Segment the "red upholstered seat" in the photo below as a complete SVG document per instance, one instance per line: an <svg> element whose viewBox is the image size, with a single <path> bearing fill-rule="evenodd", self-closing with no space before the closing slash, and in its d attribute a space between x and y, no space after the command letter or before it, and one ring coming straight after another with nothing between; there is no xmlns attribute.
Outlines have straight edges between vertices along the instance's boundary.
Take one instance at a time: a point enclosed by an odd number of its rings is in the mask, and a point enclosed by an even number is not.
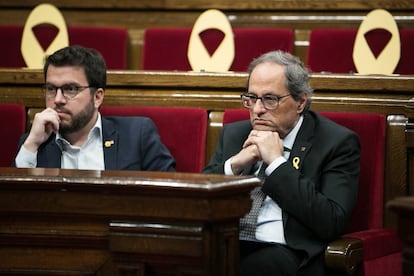
<svg viewBox="0 0 414 276"><path fill-rule="evenodd" d="M108 69L127 69L127 50L128 36L127 29L122 28L98 27L68 26L69 40L69 45L79 45L97 50L102 54L105 59ZM12 68L27 67L21 53L21 40L24 26L15 26L0 26L0 36L5 43L0 43L0 67L7 67ZM34 32L40 44L45 48L51 43L58 30L52 26L41 25L34 28Z"/></svg>
<svg viewBox="0 0 414 276"><path fill-rule="evenodd" d="M357 71L352 56L355 39L358 31L357 29L315 29L311 31L307 56L307 66L314 72L348 73ZM414 59L414 54L412 50L414 46L414 29L400 29L401 51L401 58L394 72L397 74L414 74L414 67L412 62ZM381 29L376 29L369 32L365 35L367 42L375 56L379 54L390 38L390 33Z"/></svg>
<svg viewBox="0 0 414 276"><path fill-rule="evenodd" d="M356 275L377 276L375 275L388 276L396 276L401 275L401 257L402 245L397 236L395 229L387 229L383 228L384 180L384 169L386 126L386 119L384 115L378 114L354 113L332 112L320 112L320 114L356 132L360 138L361 148L361 168L357 203L353 215L352 223L348 233L342 238L347 238L356 239L362 241L362 246L363 256L362 263L356 271ZM233 109L229 110L225 110L223 117L223 124L230 123L235 121L244 120L249 118L249 112L245 109ZM344 263L345 267L351 263Z"/></svg>
<svg viewBox="0 0 414 276"><path fill-rule="evenodd" d="M26 129L26 111L24 106L16 104L0 104L0 133L2 134L0 152L0 167L9 167L12 165L17 152L19 137L24 134Z"/></svg>
<svg viewBox="0 0 414 276"><path fill-rule="evenodd" d="M162 141L172 154L176 161L176 168L177 172L189 172L200 173L205 164L206 135L207 129L207 110L196 108L162 107L149 107L127 106L102 106L100 111L103 116L142 116L151 118L157 127Z"/></svg>
<svg viewBox="0 0 414 276"><path fill-rule="evenodd" d="M250 118L249 111L246 109L226 109L223 115L223 119L222 120L223 124L226 124L243 120L247 120Z"/></svg>
<svg viewBox="0 0 414 276"><path fill-rule="evenodd" d="M127 61L128 39L128 32L126 28L102 27L68 26L70 45L79 45L90 48L94 48L100 52L104 58L108 69L127 69Z"/></svg>
<svg viewBox="0 0 414 276"><path fill-rule="evenodd" d="M413 66L414 54L413 50L414 48L414 29L400 29L401 49L401 57L399 62L395 71L395 73L402 74L414 74L414 64Z"/></svg>
<svg viewBox="0 0 414 276"><path fill-rule="evenodd" d="M169 70L188 71L192 70L187 57L187 53L188 45L192 29L190 28L149 28L145 30L142 60L142 70ZM230 71L246 71L248 66L253 59L266 52L273 50L279 49L292 52L294 36L293 30L289 29L255 28L233 28L235 45L235 57L232 65ZM218 30L214 29L210 29L201 33L200 37L209 53L212 54L219 44L224 35Z"/></svg>
<svg viewBox="0 0 414 276"><path fill-rule="evenodd" d="M358 30L351 30L345 29L341 30L335 29L316 29L311 31L307 55L307 66L314 72L348 73L353 72L357 72L352 58L354 41Z"/></svg>

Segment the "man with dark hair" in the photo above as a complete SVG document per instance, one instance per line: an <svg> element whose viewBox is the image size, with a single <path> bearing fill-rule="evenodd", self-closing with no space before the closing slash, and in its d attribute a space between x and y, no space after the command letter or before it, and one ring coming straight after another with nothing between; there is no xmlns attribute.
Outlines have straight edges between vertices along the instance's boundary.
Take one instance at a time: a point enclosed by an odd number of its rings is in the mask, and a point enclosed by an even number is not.
<svg viewBox="0 0 414 276"><path fill-rule="evenodd" d="M353 132L309 110L313 91L309 83L309 72L297 57L283 51L274 51L262 55L251 63L248 72L247 92L241 95L242 104L250 110L250 120L233 123L223 126L215 152L204 173L222 173L229 175L251 174L263 179L262 185L252 191L252 209L240 222L240 275L326 275L323 253L328 243L337 238L347 230L356 200L358 187L360 148L358 136Z"/></svg>
<svg viewBox="0 0 414 276"><path fill-rule="evenodd" d="M100 117L99 108L103 102L106 85L106 66L103 57L95 50L77 46L70 46L59 50L47 57L44 67L45 83L43 87L46 109L35 115L30 132L21 138L18 153L15 160L16 167L35 167L81 169L102 170L134 170L173 171L175 167L175 162L167 148L161 142L156 127L150 119L141 117Z"/></svg>

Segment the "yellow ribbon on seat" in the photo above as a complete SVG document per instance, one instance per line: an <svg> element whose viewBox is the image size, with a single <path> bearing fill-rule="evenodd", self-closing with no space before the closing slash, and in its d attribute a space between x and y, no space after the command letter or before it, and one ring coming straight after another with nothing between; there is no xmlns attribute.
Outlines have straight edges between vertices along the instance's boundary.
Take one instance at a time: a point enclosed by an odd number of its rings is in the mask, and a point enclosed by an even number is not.
<svg viewBox="0 0 414 276"><path fill-rule="evenodd" d="M401 46L400 45L400 37L398 27L392 15L384 9L377 9L370 12L363 21L359 27L354 45L353 54L353 58L358 74L375 74L392 75L400 59ZM392 36L388 43L377 58L375 56L372 52L366 40L364 35L368 32L375 29L384 29L390 32Z"/></svg>
<svg viewBox="0 0 414 276"><path fill-rule="evenodd" d="M28 68L34 68L38 69L43 67L45 57L60 49L69 45L68 30L63 16L57 8L50 4L40 4L33 9L29 15L26 21L23 32L21 44L21 53ZM40 24L50 24L55 26L60 30L45 52L36 37L33 31L33 27Z"/></svg>
<svg viewBox="0 0 414 276"><path fill-rule="evenodd" d="M209 9L201 14L197 19L193 27L191 34L187 53L188 59L193 71L225 72L229 70L233 62L235 54L234 36L233 33L232 28L225 14L218 10L214 9ZM224 33L224 37L221 43L211 57L199 36L199 34L204 31L210 29L218 29Z"/></svg>

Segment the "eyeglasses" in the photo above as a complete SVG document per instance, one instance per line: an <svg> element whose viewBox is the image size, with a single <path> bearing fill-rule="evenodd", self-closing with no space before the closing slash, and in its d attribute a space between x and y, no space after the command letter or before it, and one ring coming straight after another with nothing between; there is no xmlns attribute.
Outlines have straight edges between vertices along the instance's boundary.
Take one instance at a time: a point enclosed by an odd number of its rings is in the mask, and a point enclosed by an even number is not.
<svg viewBox="0 0 414 276"><path fill-rule="evenodd" d="M246 93L241 95L242 104L247 108L252 109L256 103L258 99L260 99L265 109L269 110L273 110L277 108L281 99L286 97L291 96L290 94L279 96L268 94L261 97L259 97L254 94Z"/></svg>
<svg viewBox="0 0 414 276"><path fill-rule="evenodd" d="M87 88L92 88L89 86L81 86L74 84L65 84L61 86L55 86L50 84L46 84L42 86L43 90L46 98L50 99L51 98L55 98L57 93L57 90L60 89L62 94L65 99L72 99L78 95L81 92Z"/></svg>

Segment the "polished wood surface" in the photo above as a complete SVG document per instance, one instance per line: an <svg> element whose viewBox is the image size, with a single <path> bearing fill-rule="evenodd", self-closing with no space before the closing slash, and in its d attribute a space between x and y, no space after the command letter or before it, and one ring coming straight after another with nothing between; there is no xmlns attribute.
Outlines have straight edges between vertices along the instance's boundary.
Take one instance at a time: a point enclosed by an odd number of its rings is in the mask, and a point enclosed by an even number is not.
<svg viewBox="0 0 414 276"><path fill-rule="evenodd" d="M406 134L414 119L414 76L375 76L328 74L313 74L310 79L314 92L312 103L312 109L319 111L335 111L381 113L387 116L387 129L385 171L385 202L399 196L404 196L413 192L408 189L407 178L409 174L414 176L414 167L407 165L407 142ZM222 119L223 111L228 108L242 108L239 95L245 91L247 77L246 73L231 73L167 72L126 70L128 71L109 71L107 88L105 94L104 104L109 105L163 106L196 107L208 109L209 115L209 121L207 134L206 157L207 163L214 151L217 139L222 126ZM41 70L17 69L0 69L0 103L19 103L27 106L29 122L36 112L44 108L44 98L40 87L43 82L43 74ZM385 216L385 224L389 226L395 224L395 216L387 210Z"/></svg>
<svg viewBox="0 0 414 276"><path fill-rule="evenodd" d="M398 215L398 223L397 227L399 236L404 245L402 263L403 276L409 276L414 275L414 215L414 197L400 197L402 198L397 198L388 203L388 208L389 208Z"/></svg>
<svg viewBox="0 0 414 276"><path fill-rule="evenodd" d="M408 174L407 178L408 184L407 185L408 194L413 195L414 195L414 124L413 122L410 122L407 126L405 134L406 138L405 140L407 147L407 164L408 168L413 168L408 170Z"/></svg>
<svg viewBox="0 0 414 276"><path fill-rule="evenodd" d="M108 71L107 89L105 96L105 104L116 105L167 106L185 106L200 107L217 111L227 108L242 108L239 95L246 90L247 73L217 73L181 72L125 70L126 71ZM313 98L313 106L319 110L332 111L336 110L337 106L341 106L341 110L356 111L370 111L385 114L400 114L414 119L414 88L414 76L410 75L398 76L377 76L338 74L312 74L310 80L311 84L315 91ZM44 106L44 99L40 87L44 80L42 71L30 69L0 69L0 102L18 102L25 103L29 106L40 108Z"/></svg>
<svg viewBox="0 0 414 276"><path fill-rule="evenodd" d="M255 177L229 177L217 175L127 171L93 171L50 169L28 169L0 168L0 274L53 275L237 275L238 261L238 221L250 208L250 190L260 183Z"/></svg>
<svg viewBox="0 0 414 276"><path fill-rule="evenodd" d="M151 27L186 27L191 28L200 14L207 9L220 9L226 14L233 27L241 28L248 27L290 28L295 31L294 53L306 61L307 47L309 43L309 34L312 29L319 28L358 28L367 13L376 8L386 9L391 12L400 28L414 28L414 4L412 0L389 1L363 0L336 1L328 0L318 0L314 1L304 0L299 1L291 0L278 1L270 0L259 1L253 0L246 0L238 1L236 6L231 0L201 0L173 0L169 1L135 0L80 0L66 1L52 1L61 11L68 25L81 26L110 26L127 28L129 35L128 69L141 69L141 57L144 29ZM32 9L37 5L45 2L40 0L20 0L14 1L0 0L0 25L16 24L23 25Z"/></svg>
<svg viewBox="0 0 414 276"><path fill-rule="evenodd" d="M158 0L154 1L146 0L137 1L131 0L92 0L84 1L80 0L64 1L54 1L55 5L65 8L79 8L124 9L128 8L141 9L155 8L162 9L190 9L194 8L199 9L206 9L211 8L240 10L253 9L259 10L272 9L281 9L304 10L309 9L316 10L320 9L341 10L353 10L373 8L382 8L396 10L400 10L412 8L412 1L407 0L403 0L396 2L391 1L365 0L340 1L318 0L311 1L303 0L296 1L292 0L277 1L267 0L263 0L259 2L251 0L241 0L237 2L240 4L235 6L231 0L178 0L162 1ZM24 7L28 8L43 2L39 0L16 0L12 2L5 1L0 4L5 7Z"/></svg>

